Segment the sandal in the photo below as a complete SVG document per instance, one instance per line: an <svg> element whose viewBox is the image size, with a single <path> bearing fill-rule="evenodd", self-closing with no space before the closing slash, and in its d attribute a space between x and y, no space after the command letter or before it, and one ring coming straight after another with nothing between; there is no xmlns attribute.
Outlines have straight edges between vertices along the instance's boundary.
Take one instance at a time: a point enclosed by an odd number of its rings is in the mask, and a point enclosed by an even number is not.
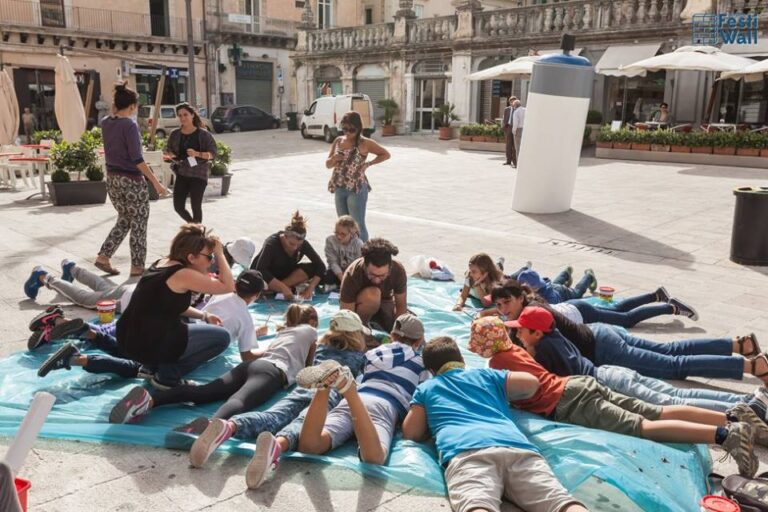
<svg viewBox="0 0 768 512"><path fill-rule="evenodd" d="M324 383L327 378L335 372L340 371L342 367L336 360L327 360L317 365L304 368L297 373L296 378L297 384L302 387L312 389L328 389L329 386Z"/></svg>
<svg viewBox="0 0 768 512"><path fill-rule="evenodd" d="M146 270L145 267L142 267L132 266L130 272L130 276L133 277L142 276Z"/></svg>
<svg viewBox="0 0 768 512"><path fill-rule="evenodd" d="M119 275L120 271L110 265L112 264L96 260L93 265L98 269L110 275Z"/></svg>
<svg viewBox="0 0 768 512"><path fill-rule="evenodd" d="M759 345L755 333L751 333L746 336L741 336L737 337L737 341L739 348L739 353L746 357L750 357L757 356L762 353L762 351ZM750 353L744 353L744 342L749 339L751 341L753 349Z"/></svg>
<svg viewBox="0 0 768 512"><path fill-rule="evenodd" d="M768 356L764 353L762 353L749 360L751 364L750 373L756 377L762 379L768 376L768 371L766 371L761 374L756 374L756 370L757 360L762 359L768 367Z"/></svg>

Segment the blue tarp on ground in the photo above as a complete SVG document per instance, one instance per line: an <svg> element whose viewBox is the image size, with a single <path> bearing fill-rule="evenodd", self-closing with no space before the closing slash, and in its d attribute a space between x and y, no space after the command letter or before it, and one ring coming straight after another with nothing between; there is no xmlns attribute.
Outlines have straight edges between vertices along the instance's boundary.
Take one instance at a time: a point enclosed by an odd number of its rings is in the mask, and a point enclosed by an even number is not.
<svg viewBox="0 0 768 512"><path fill-rule="evenodd" d="M625 436L551 422L523 412L517 412L521 428L540 449L564 485L594 510L648 511L661 510L672 512L697 511L700 497L706 493L705 475L710 471L711 462L706 446L661 444ZM0 361L0 435L13 436L33 395L37 391L49 391L58 399L41 433L43 437L99 442L109 442L164 447L168 430L201 415L210 415L219 405L195 406L188 404L158 408L139 425L110 425L107 420L111 406L139 381L122 379L109 375L93 375L78 369L53 372L43 379L36 377L37 368L56 347L47 345L34 354L22 352ZM417 487L440 495L446 490L433 445L408 442L398 438L394 444L388 464L380 467L359 462L353 441L326 456L287 454L287 458L313 460L343 466L365 474ZM409 306L424 322L428 337L442 334L454 337L462 347L466 347L471 319L469 315L451 312L460 285L411 279L409 283ZM230 351L190 375L192 379L202 382L211 380L240 361L234 343ZM278 320L287 303L264 301L251 307L258 326L271 315L271 321ZM314 303L322 319L320 330L327 328L328 319L338 307L321 296ZM254 444L229 442L222 449L251 455ZM486 361L465 350L468 366L483 367Z"/></svg>

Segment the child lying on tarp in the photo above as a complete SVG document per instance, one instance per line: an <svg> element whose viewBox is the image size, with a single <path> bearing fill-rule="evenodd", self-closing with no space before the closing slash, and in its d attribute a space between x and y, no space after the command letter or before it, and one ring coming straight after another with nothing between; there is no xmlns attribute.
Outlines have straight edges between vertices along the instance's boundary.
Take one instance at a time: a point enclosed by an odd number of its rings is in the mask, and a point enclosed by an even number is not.
<svg viewBox="0 0 768 512"><path fill-rule="evenodd" d="M740 474L751 477L757 470L759 462L754 453L754 439L768 443L768 428L748 406L734 408L729 414L685 406L658 406L616 393L598 383L589 372L569 377L560 377L546 370L526 350L515 345L509 337L504 323L497 317L488 317L473 321L468 349L482 356L492 358L490 364L493 368L527 372L535 376L540 384L538 391L531 398L512 402L516 407L548 417L555 421L570 423L663 442L701 443L718 444L736 460ZM553 330L554 320L551 314L543 308L529 307L512 323L520 340L535 354L538 346L543 353L545 347L541 337ZM532 342L537 337L539 345Z"/></svg>
<svg viewBox="0 0 768 512"><path fill-rule="evenodd" d="M503 497L527 512L579 512L588 510L569 494L556 478L545 459L520 431L511 416L508 401L528 400L537 393L540 384L528 373L485 369L465 370L463 357L456 343L450 337L437 337L427 344L423 352L424 364L434 377L418 386L411 402L411 407L403 423L403 438L423 442L431 431L434 435L441 463L445 469L445 478L452 509L456 512L481 511L499 511Z"/></svg>

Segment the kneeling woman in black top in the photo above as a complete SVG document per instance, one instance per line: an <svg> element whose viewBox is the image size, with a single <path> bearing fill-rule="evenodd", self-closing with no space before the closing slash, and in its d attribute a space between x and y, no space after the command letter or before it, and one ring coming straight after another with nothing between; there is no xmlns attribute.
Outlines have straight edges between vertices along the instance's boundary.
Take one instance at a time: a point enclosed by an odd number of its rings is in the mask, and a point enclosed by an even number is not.
<svg viewBox="0 0 768 512"><path fill-rule="evenodd" d="M312 298L315 289L325 274L326 268L322 259L306 239L306 220L297 210L293 216L290 223L285 229L270 236L266 239L259 254L254 258L251 268L261 272L270 290L281 293L289 300L294 299L293 288L302 283L309 281L306 289L301 292L301 297L308 300ZM310 262L300 263L305 255L309 258Z"/></svg>

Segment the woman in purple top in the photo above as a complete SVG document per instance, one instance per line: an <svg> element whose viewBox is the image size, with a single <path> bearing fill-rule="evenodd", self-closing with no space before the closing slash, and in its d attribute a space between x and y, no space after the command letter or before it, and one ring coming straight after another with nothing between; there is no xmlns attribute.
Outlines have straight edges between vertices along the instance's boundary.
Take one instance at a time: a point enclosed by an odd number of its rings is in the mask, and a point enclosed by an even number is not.
<svg viewBox="0 0 768 512"><path fill-rule="evenodd" d="M143 159L141 136L137 125L132 116L138 107L138 94L123 84L116 86L113 100L115 111L114 115L104 118L102 124L102 131L107 171L107 188L110 199L118 214L118 219L101 248L95 262L96 267L112 276L121 273L111 265L110 259L130 231L131 276L141 275L145 270L147 225L149 213L149 192L146 180L150 182L160 197L168 196L168 191L160 183Z"/></svg>

